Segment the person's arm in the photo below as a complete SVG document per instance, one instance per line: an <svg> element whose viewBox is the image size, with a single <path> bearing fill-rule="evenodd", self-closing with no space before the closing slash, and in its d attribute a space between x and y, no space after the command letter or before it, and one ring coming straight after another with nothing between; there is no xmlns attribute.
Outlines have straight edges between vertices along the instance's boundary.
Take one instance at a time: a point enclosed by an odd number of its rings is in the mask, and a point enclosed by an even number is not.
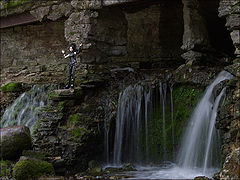
<svg viewBox="0 0 240 180"><path fill-rule="evenodd" d="M65 55L65 51L63 49L62 51L64 58L68 58L69 57L69 53L68 55Z"/></svg>
<svg viewBox="0 0 240 180"><path fill-rule="evenodd" d="M79 48L77 52L74 52L74 54L79 54L82 50L82 43L81 43Z"/></svg>

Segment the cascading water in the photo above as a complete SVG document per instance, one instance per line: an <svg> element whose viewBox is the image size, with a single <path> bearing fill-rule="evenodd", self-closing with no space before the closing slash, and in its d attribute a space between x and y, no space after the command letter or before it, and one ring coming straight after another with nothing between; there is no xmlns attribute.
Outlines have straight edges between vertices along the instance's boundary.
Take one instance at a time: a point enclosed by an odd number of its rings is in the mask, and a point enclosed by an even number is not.
<svg viewBox="0 0 240 180"><path fill-rule="evenodd" d="M211 176L218 171L221 164L220 159L220 137L219 133L215 128L215 124L218 107L225 94L226 88L223 88L220 93L216 96L216 89L215 87L223 81L231 79L233 75L223 70L210 85L206 89L204 94L194 110L190 119L189 120L187 128L182 139L182 143L177 157L175 160L177 164L169 163L159 167L141 167L137 171L124 174L139 179L192 179L197 176ZM174 149L175 136L174 127L174 117L173 113L174 101L172 94L174 89L170 85L170 103L171 115L166 118L167 96L167 90L166 85L159 83L159 95L154 97L154 93L150 93L150 98L147 98L148 90L145 85L128 86L119 96L119 103L116 122L116 126L114 150L114 163L119 164L125 162L131 162L128 157L127 159L123 157L127 155L135 160L134 162L139 162L135 159L142 160L140 157L146 156L151 156L150 145L151 138L145 137L145 141L142 141L143 137L142 136L150 136L151 132L151 122L154 116L150 116L148 112L153 112L156 107L152 101L149 106L149 100L153 101L157 97L162 112L161 115L161 141L160 145L162 149L161 154L166 155L166 137L170 137L166 132L166 124L171 123L173 127L170 131L172 135L172 149ZM147 149L142 149L143 143ZM166 160L166 158L162 158L161 160ZM144 154L149 151L149 154ZM127 146L128 151L125 150Z"/></svg>
<svg viewBox="0 0 240 180"><path fill-rule="evenodd" d="M51 85L34 85L31 90L25 93L24 93L19 97L18 97L12 105L6 109L1 119L1 127L15 126L18 125L24 125L30 128L31 132L33 130L39 118L37 114L41 107L47 106L49 103L48 96L49 92L55 88L55 86Z"/></svg>
<svg viewBox="0 0 240 180"><path fill-rule="evenodd" d="M152 88L150 83L141 82L141 83L135 85L131 85L127 87L124 91L120 93L118 103L118 108L116 122L116 126L114 146L113 157L113 165L119 165L122 163L131 162L137 164L148 164L148 162L152 162L153 158L157 162L161 160L167 160L167 147L166 136L167 138L166 129L166 107L168 111L173 110L170 106L170 102L167 104L167 84L165 83L160 83L154 86L156 88ZM160 134L162 140L154 145L153 139L157 133ZM151 128L154 126L156 130L157 129L161 129L161 133L153 132ZM159 155L162 151L164 155ZM152 155L153 150L156 154ZM175 148L172 147L170 151ZM169 105L168 109L167 106Z"/></svg>
<svg viewBox="0 0 240 180"><path fill-rule="evenodd" d="M232 78L231 74L223 70L216 78L208 87L199 103L197 105L189 121L187 128L183 137L182 145L178 156L179 160L179 165L184 168L192 168L190 169L198 168L202 168L205 173L207 169L215 168L219 167L220 163L220 149L219 144L220 140L218 134L219 133L214 126L216 118L217 110L219 103L225 91L225 87L222 91L214 101L214 88L221 82L228 79Z"/></svg>

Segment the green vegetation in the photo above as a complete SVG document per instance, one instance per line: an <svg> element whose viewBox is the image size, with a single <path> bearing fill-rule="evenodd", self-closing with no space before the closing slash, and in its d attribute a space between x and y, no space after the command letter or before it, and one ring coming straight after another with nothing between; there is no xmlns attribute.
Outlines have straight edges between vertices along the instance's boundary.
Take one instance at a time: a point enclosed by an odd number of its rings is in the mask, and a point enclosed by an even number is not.
<svg viewBox="0 0 240 180"><path fill-rule="evenodd" d="M77 140L81 139L84 134L88 133L88 130L86 128L82 127L77 127L73 129L72 132L74 140L79 141Z"/></svg>
<svg viewBox="0 0 240 180"><path fill-rule="evenodd" d="M190 116L200 97L203 91L201 89L197 89L190 86L179 86L174 89L173 94L173 101L174 106L173 115L174 120L172 124L172 120L170 95L171 93L167 94L168 98L165 104L165 124L166 146L166 151L165 158L170 159L175 157L172 157L173 153L173 149L176 149L180 140L183 131L187 121L190 117ZM148 134L149 152L150 156L149 159L150 161L156 163L161 161L163 157L164 153L163 123L163 108L161 104L157 104L152 113L152 120L148 122ZM145 127L143 127L143 134L142 139L143 143L143 151L145 151ZM173 143L172 130L174 127L174 145Z"/></svg>
<svg viewBox="0 0 240 180"><path fill-rule="evenodd" d="M48 96L48 97L50 100L54 100L58 98L60 96L53 91L49 93Z"/></svg>
<svg viewBox="0 0 240 180"><path fill-rule="evenodd" d="M27 159L29 160L25 160L17 162L13 169L13 177L17 179L15 180L26 180L31 178L32 179L38 178L42 176L49 175L55 175L54 170L53 165L45 161L38 160L32 159Z"/></svg>
<svg viewBox="0 0 240 180"><path fill-rule="evenodd" d="M203 90L194 88L190 86L181 86L179 87L173 91L173 96L175 108L174 113L174 117L176 125L175 127L183 127L176 129L176 136L178 136L179 137L182 133L183 128L185 126L186 122L189 118L201 96L203 92Z"/></svg>
<svg viewBox="0 0 240 180"><path fill-rule="evenodd" d="M240 7L240 2L238 2L232 6L232 10L233 9Z"/></svg>
<svg viewBox="0 0 240 180"><path fill-rule="evenodd" d="M7 161L1 160L0 163L0 168L1 166L0 171L0 177L8 176L10 172L10 167L12 162L11 161Z"/></svg>
<svg viewBox="0 0 240 180"><path fill-rule="evenodd" d="M30 2L30 0L11 0L7 1L9 0L5 0L1 2L0 1L0 5L2 8L1 9L9 8L24 4L25 3Z"/></svg>
<svg viewBox="0 0 240 180"><path fill-rule="evenodd" d="M22 84L18 82L11 82L1 87L1 91L4 92L18 92L22 90Z"/></svg>
<svg viewBox="0 0 240 180"><path fill-rule="evenodd" d="M69 119L72 125L76 125L79 120L80 120L79 114L74 114L69 118L71 119Z"/></svg>

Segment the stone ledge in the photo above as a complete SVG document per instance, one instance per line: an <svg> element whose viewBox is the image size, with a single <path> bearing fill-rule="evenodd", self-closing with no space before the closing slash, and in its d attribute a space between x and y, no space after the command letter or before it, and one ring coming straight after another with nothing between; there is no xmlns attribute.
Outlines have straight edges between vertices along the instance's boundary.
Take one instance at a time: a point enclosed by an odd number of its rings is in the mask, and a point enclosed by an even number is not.
<svg viewBox="0 0 240 180"><path fill-rule="evenodd" d="M81 88L76 88L78 89L62 89L54 90L49 96L51 100L56 101L66 100L75 99L81 99L83 96L83 92Z"/></svg>

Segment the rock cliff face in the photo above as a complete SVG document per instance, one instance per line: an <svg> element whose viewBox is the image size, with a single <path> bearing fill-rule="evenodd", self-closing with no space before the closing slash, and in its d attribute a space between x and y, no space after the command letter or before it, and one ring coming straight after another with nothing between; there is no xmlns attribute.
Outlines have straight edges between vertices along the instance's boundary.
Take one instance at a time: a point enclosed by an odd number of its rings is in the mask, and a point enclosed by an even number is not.
<svg viewBox="0 0 240 180"><path fill-rule="evenodd" d="M235 75L235 79L229 84L230 89L227 96L228 100L220 109L217 127L223 131L223 158L225 162L223 169L216 178L229 178L229 171L232 177L239 177L239 161L235 159L239 154L239 70L239 59L233 60L240 56L240 4L239 0L213 0L209 1L199 0L117 0L113 1L105 0L73 0L69 1L31 1L16 7L1 9L1 19L10 22L15 22L17 16L26 17L33 17L34 22L27 24L20 24L26 21L18 20L20 25L1 28L1 86L11 82L19 82L29 84L44 83L54 83L63 84L67 77L68 69L68 60L64 60L61 53L61 49L66 49L69 43L75 42L78 46L83 42L83 50L77 59L76 80L76 88L74 92L68 91L58 91L51 94L52 105L41 112L41 121L39 128L34 137L34 150L48 152L50 156L62 158L52 159L54 166L58 169L60 174L66 171L70 172L78 169L82 170L87 168L87 162L93 159L102 160L104 120L106 112L111 112L112 120L115 117L118 93L124 86L146 79L153 81L156 79L182 85L207 86L210 80L226 65L226 70ZM1 106L5 108L6 101L2 101ZM11 92L0 92L6 93L10 96Z"/></svg>

